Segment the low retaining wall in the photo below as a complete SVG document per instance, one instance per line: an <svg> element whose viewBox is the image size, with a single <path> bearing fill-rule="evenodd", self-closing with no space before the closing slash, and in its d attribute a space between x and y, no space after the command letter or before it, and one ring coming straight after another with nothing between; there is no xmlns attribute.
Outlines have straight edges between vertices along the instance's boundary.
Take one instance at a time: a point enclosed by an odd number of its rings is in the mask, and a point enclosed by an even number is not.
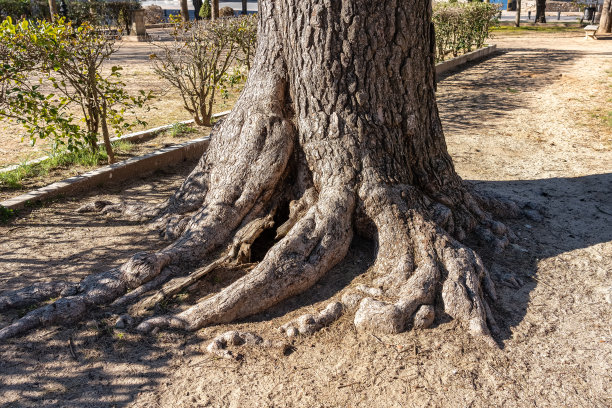
<svg viewBox="0 0 612 408"><path fill-rule="evenodd" d="M441 74L456 68L466 63L484 58L490 55L497 50L497 45L491 45L462 55L440 63L436 64L436 74L440 75Z"/></svg>
<svg viewBox="0 0 612 408"><path fill-rule="evenodd" d="M171 166L182 161L191 160L197 160L207 149L210 139L205 137L165 148L151 153L99 168L95 170L57 182L16 197L0 202L0 205L10 209L20 209L30 203L47 199L62 195L88 190L109 181L117 182L129 179L135 176L142 176L150 174L158 169Z"/></svg>
<svg viewBox="0 0 612 408"><path fill-rule="evenodd" d="M207 150L210 139L207 137L172 146L141 156L132 158L125 161L102 167L87 173L70 178L4 201L0 205L10 209L20 209L31 203L48 199L61 195L71 194L88 190L109 181L117 182L132 178L136 175L141 176L149 174L160 168L169 167L182 161L198 159ZM436 73L441 74L456 68L465 63L483 58L492 54L497 49L495 44L440 63L436 65ZM111 140L122 140L139 141L171 127L173 125L167 125L116 138ZM213 115L219 117L227 115L229 111ZM193 119L181 122L187 124L192 123Z"/></svg>
<svg viewBox="0 0 612 408"><path fill-rule="evenodd" d="M161 132L172 128L176 123L185 124L190 124L195 123L193 119L177 122L171 124L136 132L119 137L114 137L109 140L112 142L118 141L139 142L152 137ZM0 173L6 172L17 169L22 164L18 164L5 167L0 169ZM28 161L27 164L33 164L41 162L48 159L48 156L44 156L39 158ZM213 115L212 118L218 118L226 116L231 111L227 110ZM98 145L103 146L104 142L99 142Z"/></svg>

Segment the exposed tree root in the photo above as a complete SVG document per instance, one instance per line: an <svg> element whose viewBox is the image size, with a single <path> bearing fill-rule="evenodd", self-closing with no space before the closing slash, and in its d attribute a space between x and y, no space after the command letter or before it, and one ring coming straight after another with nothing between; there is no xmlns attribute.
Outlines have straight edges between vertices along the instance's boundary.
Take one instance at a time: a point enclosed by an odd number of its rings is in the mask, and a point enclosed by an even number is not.
<svg viewBox="0 0 612 408"><path fill-rule="evenodd" d="M138 327L138 331L147 332L156 327L168 327L193 330L212 324L229 322L264 310L277 303L310 287L345 256L352 238L351 215L354 205L354 195L345 189L322 191L317 203L296 224L287 235L270 249L260 264L253 270L218 293L207 298L196 305L176 315L155 317L144 321Z"/></svg>
<svg viewBox="0 0 612 408"><path fill-rule="evenodd" d="M242 354L235 354L230 350L225 349L228 345L237 346L247 345L252 347L275 348L279 348L284 351L288 346L285 342L274 342L269 340L265 340L261 337L255 334L250 332L228 331L214 338L209 344L206 349L208 352L221 358L238 359L238 360L242 358Z"/></svg>
<svg viewBox="0 0 612 408"><path fill-rule="evenodd" d="M77 285L65 283L40 284L0 297L0 308L27 306L60 295L60 299L25 315L0 331L0 341L40 326L77 320L93 307L111 304L118 310L136 302L130 310L135 315L187 288L222 264L250 262L255 241L274 232L262 260L243 276L178 314L149 317L136 327L144 334L160 327L193 330L259 313L291 296L306 291L345 256L355 232L376 241L378 251L371 281L348 292L316 315L304 315L280 327L288 336L309 335L334 322L344 313L354 313L354 325L360 330L391 333L430 327L440 309L467 327L477 337L494 345L490 332L497 327L488 303L495 299L495 287L478 255L461 243L471 232L495 251L502 251L514 236L498 218L519 215L519 207L507 201L475 193L456 173L446 148L434 98L430 10L427 2L403 2L354 0L323 7L318 1L261 1L258 51L244 91L233 110L213 136L208 151L175 194L162 205L98 201L79 208L80 212L112 213L139 220L152 219L153 225L173 243L156 253L137 253L125 265L86 278ZM208 350L222 357L234 357L226 345L265 343L259 336L231 331L214 340ZM125 325L130 319L126 316L117 323Z"/></svg>

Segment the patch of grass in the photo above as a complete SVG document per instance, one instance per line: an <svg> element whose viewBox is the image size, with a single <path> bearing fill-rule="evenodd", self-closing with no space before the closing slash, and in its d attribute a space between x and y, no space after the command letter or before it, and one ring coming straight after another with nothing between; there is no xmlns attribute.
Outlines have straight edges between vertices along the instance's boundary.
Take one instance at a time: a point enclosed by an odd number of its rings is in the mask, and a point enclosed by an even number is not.
<svg viewBox="0 0 612 408"><path fill-rule="evenodd" d="M51 171L58 168L65 168L73 166L93 167L107 162L107 153L102 145L99 150L94 153L87 149L79 150L74 152L64 151L59 151L51 152L46 160L34 164L23 163L13 170L6 172L0 174L0 188L9 189L13 190L22 188L24 180L45 176ZM128 141L117 140L113 144L113 150L117 153L126 153L133 149L133 145Z"/></svg>
<svg viewBox="0 0 612 408"><path fill-rule="evenodd" d="M173 137L178 137L185 134L192 133L196 132L196 130L191 126L187 124L179 122L177 122L172 124L171 128L169 130L170 135Z"/></svg>
<svg viewBox="0 0 612 408"><path fill-rule="evenodd" d="M581 32L581 27L577 25L567 26L559 24L556 25L552 24L550 25L521 25L520 27L516 27L513 25L506 25L494 27L491 29L491 33L495 34L512 33L520 34L523 33L531 33L535 32L542 33L575 32Z"/></svg>
<svg viewBox="0 0 612 408"><path fill-rule="evenodd" d="M519 91L520 90L516 89L508 87L507 89L506 87L506 91L510 93L518 93Z"/></svg>

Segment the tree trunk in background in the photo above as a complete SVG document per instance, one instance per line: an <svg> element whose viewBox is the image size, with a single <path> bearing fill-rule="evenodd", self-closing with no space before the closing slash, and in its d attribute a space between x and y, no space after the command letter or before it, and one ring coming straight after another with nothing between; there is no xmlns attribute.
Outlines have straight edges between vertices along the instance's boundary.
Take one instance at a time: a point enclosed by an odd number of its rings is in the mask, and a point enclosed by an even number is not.
<svg viewBox="0 0 612 408"><path fill-rule="evenodd" d="M612 4L611 0L605 0L602 7L602 10L598 29L597 34L603 34L612 32Z"/></svg>
<svg viewBox="0 0 612 408"><path fill-rule="evenodd" d="M180 0L181 12L181 17L184 23L189 21L189 13L187 0Z"/></svg>
<svg viewBox="0 0 612 408"><path fill-rule="evenodd" d="M178 314L149 318L136 327L144 333L160 326L193 330L210 325L230 322L262 311L294 295L308 290L346 255L354 234L371 240L377 250L376 261L360 285L347 287L340 301L331 302L320 314L304 316L281 327L287 335L310 334L346 312L353 313L356 329L393 334L411 327L424 328L432 324L435 313L452 316L477 337L494 344L488 329L497 327L488 303L495 298L495 288L479 256L461 242L471 231L498 252L508 244L507 228L493 217L519 214L515 204L475 193L457 174L447 150L435 99L433 27L429 0L355 0L337 1L315 0L260 1L257 53L244 90L232 111L213 132L209 149L176 193L162 207L95 202L79 211L123 211L124 216L154 216L157 227L172 243L158 252L136 254L124 266L84 279L72 294L34 311L0 331L1 340L37 326L79 319L92 307L114 301L115 307L194 265L208 266L217 250L228 249L218 261L250 262L250 247L257 238L267 250L257 265L232 283ZM174 290L161 289L155 300L182 287L183 277L169 281ZM15 300L0 297L0 309ZM57 296L50 288L41 299ZM210 271L206 268L195 271L198 277Z"/></svg>
<svg viewBox="0 0 612 408"><path fill-rule="evenodd" d="M247 0L242 0L242 9L241 14L246 15L248 11L248 9Z"/></svg>
<svg viewBox="0 0 612 408"><path fill-rule="evenodd" d="M538 23L546 23L545 8L546 10L546 0L536 0L536 11L535 22Z"/></svg>
<svg viewBox="0 0 612 408"><path fill-rule="evenodd" d="M520 27L521 10L522 0L517 0L517 7L515 21L515 25L516 27Z"/></svg>
<svg viewBox="0 0 612 408"><path fill-rule="evenodd" d="M55 21L56 17L57 14L58 16L58 8L56 0L49 0L49 5L51 17L52 22L53 21Z"/></svg>
<svg viewBox="0 0 612 408"><path fill-rule="evenodd" d="M195 20L201 20L200 14L199 14L203 3L202 0L192 0L192 1L194 8L194 16Z"/></svg>
<svg viewBox="0 0 612 408"><path fill-rule="evenodd" d="M212 0L211 3L211 20L215 20L219 18L219 0Z"/></svg>

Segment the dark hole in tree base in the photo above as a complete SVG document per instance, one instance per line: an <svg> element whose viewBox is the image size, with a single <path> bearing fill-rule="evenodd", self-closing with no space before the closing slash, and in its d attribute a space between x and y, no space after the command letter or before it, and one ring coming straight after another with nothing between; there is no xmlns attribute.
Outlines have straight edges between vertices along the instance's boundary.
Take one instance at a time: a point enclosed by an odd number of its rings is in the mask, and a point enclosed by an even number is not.
<svg viewBox="0 0 612 408"><path fill-rule="evenodd" d="M260 262L272 246L280 240L275 240L277 228L289 219L289 202L281 204L274 217L274 227L264 230L261 234L253 243L251 247L251 262Z"/></svg>

